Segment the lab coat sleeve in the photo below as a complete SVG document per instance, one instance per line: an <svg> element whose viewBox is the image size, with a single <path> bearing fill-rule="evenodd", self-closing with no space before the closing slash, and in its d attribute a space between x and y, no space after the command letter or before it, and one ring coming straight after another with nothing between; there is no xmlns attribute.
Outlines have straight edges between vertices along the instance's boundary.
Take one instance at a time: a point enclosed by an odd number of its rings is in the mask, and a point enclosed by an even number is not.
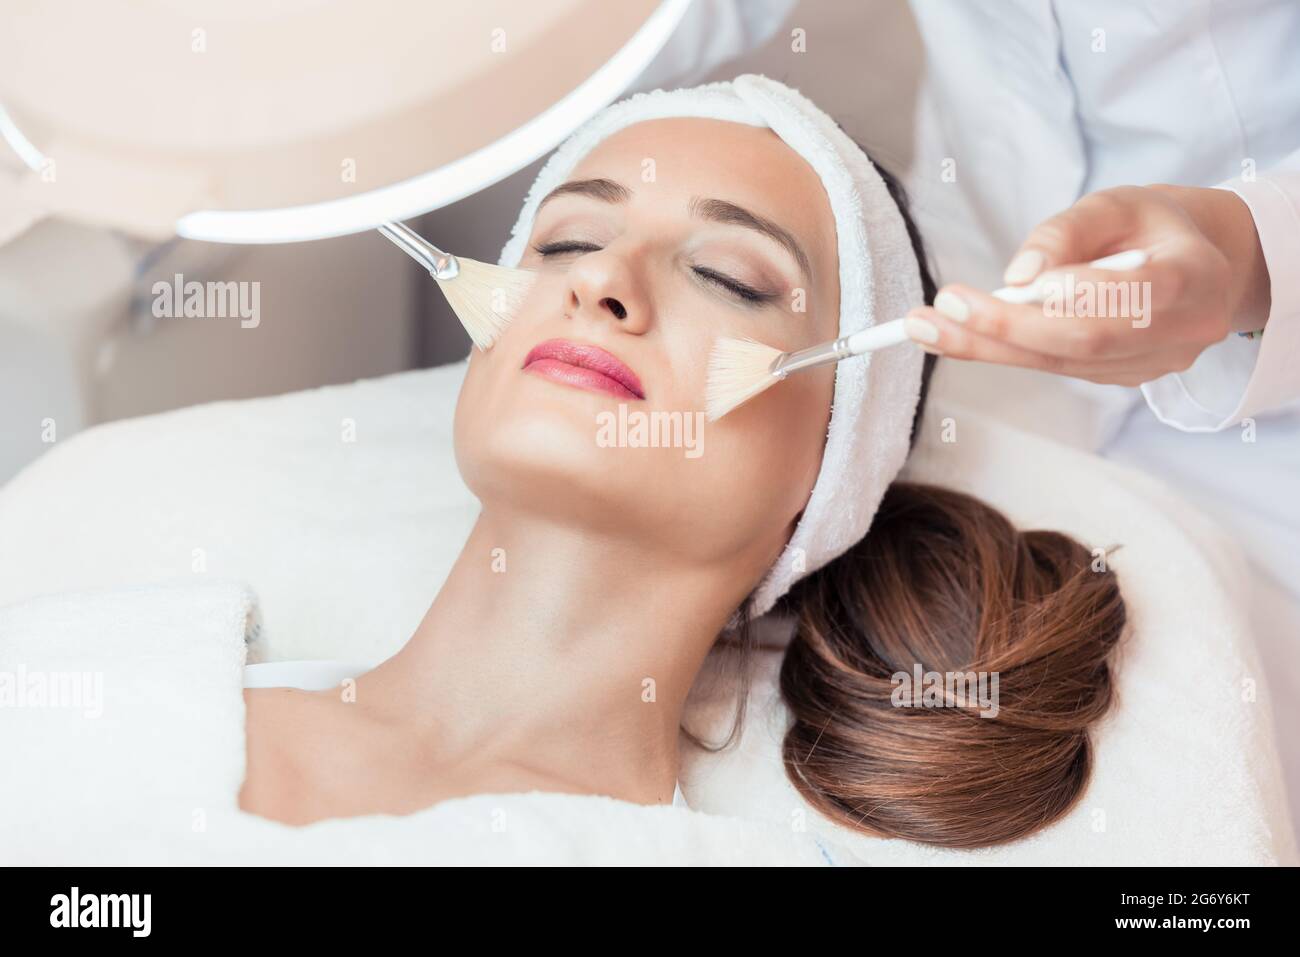
<svg viewBox="0 0 1300 957"><path fill-rule="evenodd" d="M1203 352L1188 370L1155 379L1140 386L1149 406L1159 420L1185 432L1210 432L1224 430L1244 420L1300 401L1300 150L1252 181L1236 179L1218 186L1240 195L1252 213L1270 277L1271 307L1263 333L1250 338L1234 334Z"/></svg>
<svg viewBox="0 0 1300 957"><path fill-rule="evenodd" d="M658 87L692 86L703 82L716 68L761 46L772 38L795 8L798 0L693 0L679 25L658 55L631 85L628 92L648 91Z"/></svg>

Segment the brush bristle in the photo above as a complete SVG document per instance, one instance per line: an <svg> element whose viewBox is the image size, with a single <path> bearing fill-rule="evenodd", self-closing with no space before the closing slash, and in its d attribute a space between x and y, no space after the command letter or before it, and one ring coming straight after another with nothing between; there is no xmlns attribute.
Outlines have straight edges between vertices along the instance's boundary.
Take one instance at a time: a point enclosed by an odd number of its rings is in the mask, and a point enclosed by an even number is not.
<svg viewBox="0 0 1300 957"><path fill-rule="evenodd" d="M481 349L489 349L513 318L537 278L533 271L499 266L457 256L460 272L455 278L438 283L451 307L475 344Z"/></svg>
<svg viewBox="0 0 1300 957"><path fill-rule="evenodd" d="M722 338L717 340L710 355L706 391L706 416L709 421L715 421L768 388L780 380L769 371L773 362L781 354L780 350L748 338L742 339Z"/></svg>

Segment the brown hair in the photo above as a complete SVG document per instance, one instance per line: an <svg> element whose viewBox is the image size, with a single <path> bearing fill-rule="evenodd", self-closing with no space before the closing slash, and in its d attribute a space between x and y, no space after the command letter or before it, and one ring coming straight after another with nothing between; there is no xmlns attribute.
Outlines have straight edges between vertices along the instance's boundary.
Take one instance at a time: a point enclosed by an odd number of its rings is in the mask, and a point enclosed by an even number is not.
<svg viewBox="0 0 1300 957"><path fill-rule="evenodd" d="M836 822L870 834L967 849L1014 841L1062 817L1082 795L1093 763L1089 728L1108 711L1114 696L1109 660L1125 626L1125 609L1113 571L1093 569L1093 555L1081 543L1054 531L1017 531L1000 512L968 495L935 486L896 482L887 491L867 535L847 552L797 583L775 608L795 618L795 630L782 664L779 687L793 719L782 746L786 773L807 802ZM996 714L978 701L956 698L948 685L938 707L918 705L911 695L896 695L918 671L950 676L996 675ZM748 664L755 640L746 602L735 644L739 646L739 709L726 748L741 732L750 683ZM905 220L918 259L926 303L932 302L936 287L900 184L879 169ZM912 437L914 443L936 357L927 355Z"/></svg>
<svg viewBox="0 0 1300 957"><path fill-rule="evenodd" d="M868 535L849 551L797 584L788 597L797 615L796 630L781 668L780 689L794 719L782 745L787 773L810 805L841 823L876 834L953 847L979 847L1016 840L1061 817L1083 793L1093 761L1088 728L1104 715L1114 698L1109 658L1125 626L1125 608L1112 570L1094 571L1091 552L1073 539L1053 531L1018 532L998 511L963 493L932 486L896 482L887 492ZM919 671L961 676L996 675L995 711L974 700L945 697L939 707L917 706L915 697L895 692L908 687L919 665Z"/></svg>

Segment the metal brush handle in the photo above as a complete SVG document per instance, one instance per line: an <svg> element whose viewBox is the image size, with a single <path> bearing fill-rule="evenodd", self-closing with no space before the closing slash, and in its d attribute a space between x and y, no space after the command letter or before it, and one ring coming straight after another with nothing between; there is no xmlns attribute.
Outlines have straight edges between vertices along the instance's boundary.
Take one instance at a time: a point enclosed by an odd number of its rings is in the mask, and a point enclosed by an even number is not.
<svg viewBox="0 0 1300 957"><path fill-rule="evenodd" d="M456 257L439 249L402 223L387 221L378 227L378 231L427 269L434 278L441 281L453 279L458 275L460 268Z"/></svg>
<svg viewBox="0 0 1300 957"><path fill-rule="evenodd" d="M792 372L816 366L837 362L851 355L848 346L848 337L842 337L836 340L778 356L769 370L773 376L783 377Z"/></svg>

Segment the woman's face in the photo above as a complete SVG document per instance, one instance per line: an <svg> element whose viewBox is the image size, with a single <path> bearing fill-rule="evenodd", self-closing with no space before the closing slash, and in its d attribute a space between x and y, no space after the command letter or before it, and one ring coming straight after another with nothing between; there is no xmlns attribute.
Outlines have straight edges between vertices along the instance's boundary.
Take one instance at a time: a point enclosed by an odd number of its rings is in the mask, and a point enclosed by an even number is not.
<svg viewBox="0 0 1300 957"><path fill-rule="evenodd" d="M838 267L834 222L824 189L813 169L770 130L722 121L684 118L642 121L608 138L590 153L539 209L521 266L539 273L534 289L494 348L472 356L455 416L456 455L463 478L484 504L544 513L555 519L704 561L747 556L761 569L779 555L816 480L828 426L834 374L828 367L790 377L716 422L704 422L706 372L710 350L719 337L751 337L786 352L835 337L838 326Z"/></svg>

